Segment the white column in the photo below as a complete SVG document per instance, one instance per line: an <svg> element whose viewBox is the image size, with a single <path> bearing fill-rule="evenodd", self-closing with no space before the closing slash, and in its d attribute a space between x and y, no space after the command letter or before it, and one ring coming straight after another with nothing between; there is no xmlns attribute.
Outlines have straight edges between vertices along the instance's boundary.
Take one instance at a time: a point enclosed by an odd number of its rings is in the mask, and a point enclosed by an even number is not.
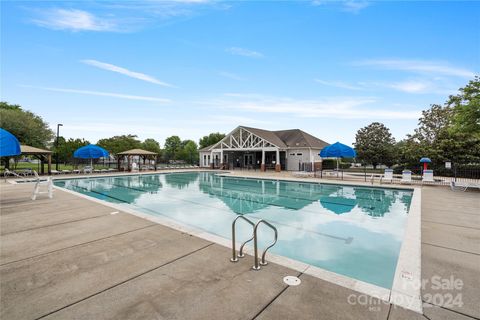
<svg viewBox="0 0 480 320"><path fill-rule="evenodd" d="M310 159L311 164L312 168L311 167L312 171L315 171L314 164L314 156L312 150L313 149L309 149Z"/></svg>
<svg viewBox="0 0 480 320"><path fill-rule="evenodd" d="M220 163L224 163L224 158L223 149L221 149L220 156Z"/></svg>
<svg viewBox="0 0 480 320"><path fill-rule="evenodd" d="M262 149L262 155L261 164L263 164L264 166L265 162L265 151L266 150Z"/></svg>
<svg viewBox="0 0 480 320"><path fill-rule="evenodd" d="M276 164L280 164L280 158L279 149L276 149Z"/></svg>

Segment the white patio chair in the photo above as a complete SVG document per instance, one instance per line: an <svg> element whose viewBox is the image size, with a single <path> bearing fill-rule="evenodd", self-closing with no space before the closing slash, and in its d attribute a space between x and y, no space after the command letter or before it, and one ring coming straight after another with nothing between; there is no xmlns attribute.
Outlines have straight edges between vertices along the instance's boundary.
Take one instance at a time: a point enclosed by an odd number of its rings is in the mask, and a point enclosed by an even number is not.
<svg viewBox="0 0 480 320"><path fill-rule="evenodd" d="M401 183L406 183L411 184L412 182L412 172L409 170L403 170L402 172L402 176Z"/></svg>
<svg viewBox="0 0 480 320"><path fill-rule="evenodd" d="M391 184L393 181L393 169L387 169L389 168L385 169L384 174L380 179L380 184L384 181L389 181Z"/></svg>
<svg viewBox="0 0 480 320"><path fill-rule="evenodd" d="M422 183L431 183L435 182L433 176L433 170L424 170L423 173L422 179Z"/></svg>
<svg viewBox="0 0 480 320"><path fill-rule="evenodd" d="M57 175L62 173L63 172L53 169L50 171L52 175Z"/></svg>
<svg viewBox="0 0 480 320"><path fill-rule="evenodd" d="M42 181L39 176L35 170L32 170L36 180L31 198L32 200L36 200L38 194L48 194L49 199L53 198L53 181L51 177L48 177L46 181ZM40 190L40 186L46 184L47 186L47 191L41 192Z"/></svg>
<svg viewBox="0 0 480 320"><path fill-rule="evenodd" d="M132 172L135 171L139 171L139 169L137 163L134 162L134 164L133 162L131 168Z"/></svg>

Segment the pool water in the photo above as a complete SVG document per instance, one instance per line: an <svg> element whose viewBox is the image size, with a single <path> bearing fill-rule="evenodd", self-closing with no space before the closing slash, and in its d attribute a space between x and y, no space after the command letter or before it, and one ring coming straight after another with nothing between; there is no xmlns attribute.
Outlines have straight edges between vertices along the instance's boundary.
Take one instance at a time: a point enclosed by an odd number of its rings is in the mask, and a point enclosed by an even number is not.
<svg viewBox="0 0 480 320"><path fill-rule="evenodd" d="M120 204L153 216L165 216L182 224L192 226L231 240L231 224L237 215L243 215L255 222L263 218L278 228L278 242L269 252L307 263L333 272L390 289L392 284L398 257L403 238L409 208L413 192L408 190L351 186L302 182L293 182L220 176L210 172L187 172L179 173L55 180L55 185L110 202ZM259 242L262 247L268 245L273 240L273 231L262 225L259 229ZM252 228L240 220L237 229L237 241L244 241L251 236Z"/></svg>

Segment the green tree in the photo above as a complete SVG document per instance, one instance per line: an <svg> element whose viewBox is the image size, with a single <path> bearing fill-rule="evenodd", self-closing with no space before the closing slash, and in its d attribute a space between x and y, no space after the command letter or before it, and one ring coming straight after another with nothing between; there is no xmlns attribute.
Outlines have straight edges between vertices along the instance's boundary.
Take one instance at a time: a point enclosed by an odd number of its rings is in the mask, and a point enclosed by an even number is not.
<svg viewBox="0 0 480 320"><path fill-rule="evenodd" d="M446 104L453 112L451 131L455 133L462 133L471 135L476 137L480 137L480 77L478 75L463 88L459 89L459 94L450 96Z"/></svg>
<svg viewBox="0 0 480 320"><path fill-rule="evenodd" d="M225 134L217 132L213 133L211 133L207 136L202 137L199 141L199 148L201 149L207 147L216 143L223 139L225 136Z"/></svg>
<svg viewBox="0 0 480 320"><path fill-rule="evenodd" d="M167 138L166 139L164 146L164 156L167 161L170 160L177 159L179 151L182 149L182 142L179 136L172 136Z"/></svg>
<svg viewBox="0 0 480 320"><path fill-rule="evenodd" d="M59 162L72 162L73 160L73 155L74 151L83 146L90 144L90 142L84 139L76 139L70 138L66 141L64 137L59 137L58 146L58 148L54 146L52 151L53 151L55 155L58 151Z"/></svg>
<svg viewBox="0 0 480 320"><path fill-rule="evenodd" d="M186 140L182 141L182 146L178 154L178 159L182 159L191 164L198 162L199 153L198 152L198 147L196 143L194 141L190 140Z"/></svg>
<svg viewBox="0 0 480 320"><path fill-rule="evenodd" d="M161 150L159 142L158 143L155 139L149 138L150 139L146 139L142 142L142 146L141 148L148 151L154 152L158 154L161 154Z"/></svg>
<svg viewBox="0 0 480 320"><path fill-rule="evenodd" d="M142 143L138 140L136 135L127 135L116 136L109 138L101 139L96 143L111 153L115 155L121 152L142 147Z"/></svg>
<svg viewBox="0 0 480 320"><path fill-rule="evenodd" d="M393 164L394 160L395 140L392 136L388 128L381 123L373 122L373 123L359 130L356 135L355 149L357 153L357 158L364 163L372 164L375 168L378 164L383 164L389 166Z"/></svg>
<svg viewBox="0 0 480 320"><path fill-rule="evenodd" d="M5 102L0 102L0 127L12 133L21 143L35 147L46 148L48 144L53 138L54 135L48 124L39 116L29 111L24 110L18 105L12 105Z"/></svg>

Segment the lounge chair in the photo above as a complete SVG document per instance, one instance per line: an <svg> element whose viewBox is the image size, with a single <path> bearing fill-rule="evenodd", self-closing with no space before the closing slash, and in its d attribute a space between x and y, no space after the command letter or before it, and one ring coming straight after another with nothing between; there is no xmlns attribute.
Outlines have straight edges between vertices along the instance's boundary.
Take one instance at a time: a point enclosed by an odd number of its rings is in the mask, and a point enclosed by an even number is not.
<svg viewBox="0 0 480 320"><path fill-rule="evenodd" d="M76 174L80 174L80 170L78 169L74 169L73 168L72 173Z"/></svg>
<svg viewBox="0 0 480 320"><path fill-rule="evenodd" d="M93 172L93 168L90 166L85 166L83 169L83 173L87 174L86 173L92 174L91 173Z"/></svg>
<svg viewBox="0 0 480 320"><path fill-rule="evenodd" d="M452 191L456 191L459 190L464 192L469 188L476 188L480 189L480 182L459 182L451 181L450 183L450 187Z"/></svg>
<svg viewBox="0 0 480 320"><path fill-rule="evenodd" d="M63 172L53 169L50 171L52 175L57 175L62 173Z"/></svg>
<svg viewBox="0 0 480 320"><path fill-rule="evenodd" d="M406 183L411 184L412 182L412 172L409 170L403 170L402 173L401 183Z"/></svg>
<svg viewBox="0 0 480 320"><path fill-rule="evenodd" d="M8 178L6 177L11 176L19 178L23 178L23 177L19 175L19 174L14 171L8 170L10 169L5 168L4 174L4 178Z"/></svg>
<svg viewBox="0 0 480 320"><path fill-rule="evenodd" d="M433 170L424 170L423 173L422 179L422 183L433 183L435 182L433 176Z"/></svg>
<svg viewBox="0 0 480 320"><path fill-rule="evenodd" d="M380 179L380 184L384 181L389 181L391 184L393 181L393 169L387 169L389 168L385 169L384 174Z"/></svg>
<svg viewBox="0 0 480 320"><path fill-rule="evenodd" d="M69 174L73 172L70 170L65 169L60 171L64 174Z"/></svg>

